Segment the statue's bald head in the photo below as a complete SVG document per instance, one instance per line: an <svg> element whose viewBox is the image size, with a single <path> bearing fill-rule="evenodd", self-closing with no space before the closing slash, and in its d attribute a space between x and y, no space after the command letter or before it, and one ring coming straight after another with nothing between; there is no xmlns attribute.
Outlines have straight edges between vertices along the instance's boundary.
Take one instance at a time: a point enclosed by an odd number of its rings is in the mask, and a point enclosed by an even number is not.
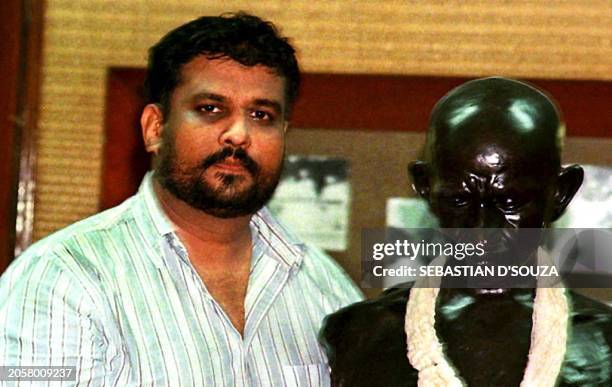
<svg viewBox="0 0 612 387"><path fill-rule="evenodd" d="M500 142L508 146L513 146L534 161L543 162L554 168L559 168L564 126L559 109L545 93L526 83L506 78L493 77L470 81L452 90L437 103L432 111L425 154L427 159L443 156L458 149L483 143Z"/></svg>
<svg viewBox="0 0 612 387"><path fill-rule="evenodd" d="M454 227L542 227L559 217L582 182L582 170L577 166L561 169L560 156L564 127L560 111L549 96L527 83L496 77L470 81L452 90L437 103L432 112L423 161L412 163L409 169L417 192L428 201L443 226Z"/></svg>

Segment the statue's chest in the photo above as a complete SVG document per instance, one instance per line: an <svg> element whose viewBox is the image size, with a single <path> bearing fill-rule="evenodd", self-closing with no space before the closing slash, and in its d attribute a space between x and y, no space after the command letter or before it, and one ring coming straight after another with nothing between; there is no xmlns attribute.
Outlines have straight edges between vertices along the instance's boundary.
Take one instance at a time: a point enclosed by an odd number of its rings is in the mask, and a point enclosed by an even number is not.
<svg viewBox="0 0 612 387"><path fill-rule="evenodd" d="M445 345L445 351L450 363L457 369L459 375L470 386L488 386L492 385L519 386L526 366L529 352L532 323L532 310L512 303L498 305L496 306L476 303L453 315L437 313L436 320L436 328L439 338Z"/></svg>

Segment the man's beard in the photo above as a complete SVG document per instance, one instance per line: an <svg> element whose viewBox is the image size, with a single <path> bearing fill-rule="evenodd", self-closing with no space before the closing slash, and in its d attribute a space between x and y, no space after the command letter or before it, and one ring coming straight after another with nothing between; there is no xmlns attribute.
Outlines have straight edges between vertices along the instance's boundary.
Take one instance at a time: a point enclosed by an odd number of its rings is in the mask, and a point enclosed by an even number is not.
<svg viewBox="0 0 612 387"><path fill-rule="evenodd" d="M226 147L206 157L199 165L183 168L178 160L175 145L173 139L169 139L164 142L160 152L154 175L162 186L176 197L193 207L213 216L221 218L230 218L254 214L266 204L272 196L280 178L282 167L282 162L276 170L270 172L262 171L259 165L241 148ZM243 168L249 173L252 181L248 187L242 187L245 176L241 174L234 174L230 172L216 172L213 177L219 182L217 188L212 187L204 176L208 168L217 163L222 162L229 157L241 162Z"/></svg>

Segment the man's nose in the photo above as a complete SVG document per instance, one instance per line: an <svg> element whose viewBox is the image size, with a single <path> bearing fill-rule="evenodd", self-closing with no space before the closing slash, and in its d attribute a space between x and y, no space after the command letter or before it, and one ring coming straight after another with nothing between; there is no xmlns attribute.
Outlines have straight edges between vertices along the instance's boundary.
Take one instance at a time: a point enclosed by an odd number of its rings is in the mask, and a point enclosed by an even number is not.
<svg viewBox="0 0 612 387"><path fill-rule="evenodd" d="M246 121L245 117L237 117L230 122L221 134L219 139L220 145L225 146L230 145L228 146L247 148L250 144L250 130Z"/></svg>

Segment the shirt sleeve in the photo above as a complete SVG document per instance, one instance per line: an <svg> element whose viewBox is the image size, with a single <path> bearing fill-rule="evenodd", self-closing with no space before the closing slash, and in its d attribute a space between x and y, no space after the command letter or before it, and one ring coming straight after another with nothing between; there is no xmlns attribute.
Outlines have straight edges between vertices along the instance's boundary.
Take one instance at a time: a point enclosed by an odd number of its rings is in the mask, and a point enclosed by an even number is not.
<svg viewBox="0 0 612 387"><path fill-rule="evenodd" d="M100 322L96 320L96 309L92 295L75 275L62 266L58 256L51 255L37 257L20 257L0 279L0 366L51 366L74 367L72 381L61 385L104 385L110 376L106 371L106 357L108 341L104 335ZM46 385L40 381L31 382L23 381L15 385L23 386L32 385Z"/></svg>

